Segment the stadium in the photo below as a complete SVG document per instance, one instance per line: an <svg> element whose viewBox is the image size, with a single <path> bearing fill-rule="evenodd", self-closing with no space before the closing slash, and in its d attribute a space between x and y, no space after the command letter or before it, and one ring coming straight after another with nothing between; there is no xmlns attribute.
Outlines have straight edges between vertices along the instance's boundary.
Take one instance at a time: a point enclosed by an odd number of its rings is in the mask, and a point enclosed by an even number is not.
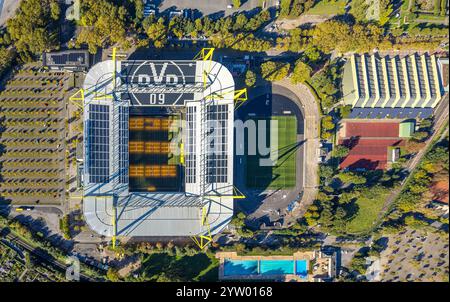
<svg viewBox="0 0 450 302"><path fill-rule="evenodd" d="M166 236L191 236L201 248L209 243L213 235L226 227L233 215L233 199L239 197L233 185L233 130L235 102L244 98L247 92L236 92L232 75L224 66L212 60L213 49L203 49L192 61L142 61L128 60L116 61L115 49L111 59L94 65L87 74L82 89L73 97L83 101L84 126L83 209L88 226L98 234L111 237L114 245L117 236L135 237Z"/></svg>

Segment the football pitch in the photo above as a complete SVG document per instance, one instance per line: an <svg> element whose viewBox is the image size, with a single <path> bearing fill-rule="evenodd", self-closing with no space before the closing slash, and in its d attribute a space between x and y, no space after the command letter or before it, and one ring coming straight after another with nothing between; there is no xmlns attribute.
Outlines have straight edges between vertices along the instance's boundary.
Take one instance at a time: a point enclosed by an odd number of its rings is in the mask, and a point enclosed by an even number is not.
<svg viewBox="0 0 450 302"><path fill-rule="evenodd" d="M167 116L163 117L147 116L130 117L129 148L129 181L130 191L136 192L159 191L181 191L181 177L180 156L172 153L171 146L171 142L178 133L180 124L178 116Z"/></svg>
<svg viewBox="0 0 450 302"><path fill-rule="evenodd" d="M296 152L298 148L297 143L297 120L295 116L276 116L269 118L254 118L255 122L266 120L266 141L270 141L270 119L278 121L278 148L275 149L278 151L278 159L274 166L260 166L260 159L265 158L269 158L269 155L265 156L255 155L247 155L247 163L246 184L248 188L259 189L290 189L295 187L296 177ZM259 135L257 130L257 137Z"/></svg>

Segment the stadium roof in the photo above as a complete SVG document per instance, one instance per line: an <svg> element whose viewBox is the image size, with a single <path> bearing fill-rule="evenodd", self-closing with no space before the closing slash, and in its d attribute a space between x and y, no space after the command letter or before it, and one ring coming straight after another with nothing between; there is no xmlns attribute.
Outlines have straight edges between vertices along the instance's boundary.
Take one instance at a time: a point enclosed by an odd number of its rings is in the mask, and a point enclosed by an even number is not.
<svg viewBox="0 0 450 302"><path fill-rule="evenodd" d="M98 233L107 236L119 235L128 236L193 236L218 232L228 224L233 214L233 163L234 81L230 72L219 63L212 61L118 61L116 67L111 59L97 64L91 68L86 76L84 87L85 104L84 108L85 128L84 212L88 225ZM184 134L186 165L186 174L193 173L195 182L185 182L185 192L130 192L128 180L128 115L130 106L174 106L186 108L186 117L197 119L193 122L198 127L194 129L185 128ZM224 122L221 134L228 138L220 145L222 158L212 158L208 155L207 160L188 161L188 154L195 154L199 157L203 156L201 135L203 112L202 106L208 101L204 118L215 123ZM209 225L203 225L205 210L209 221ZM204 74L208 74L207 85L204 86ZM117 75L115 89L114 87L113 74ZM164 97L153 99L154 94ZM220 95L220 106L217 99L215 95ZM198 181L204 179L204 183Z"/></svg>
<svg viewBox="0 0 450 302"><path fill-rule="evenodd" d="M443 94L442 81L438 68L436 59L434 55L423 54L419 56L415 54L403 57L396 56L392 57L380 57L376 54L369 55L365 54L359 55L353 54L345 65L343 80L343 86L344 102L354 108L362 108L367 109L383 108L389 111L399 109L419 108L423 109L428 108L434 108L440 100ZM382 117L396 117L397 112L388 115Z"/></svg>

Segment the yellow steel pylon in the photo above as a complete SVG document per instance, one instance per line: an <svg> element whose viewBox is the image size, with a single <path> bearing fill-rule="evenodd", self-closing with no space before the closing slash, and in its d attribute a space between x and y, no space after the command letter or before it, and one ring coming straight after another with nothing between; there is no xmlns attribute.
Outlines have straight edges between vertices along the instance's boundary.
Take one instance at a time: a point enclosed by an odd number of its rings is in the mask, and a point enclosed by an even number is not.
<svg viewBox="0 0 450 302"><path fill-rule="evenodd" d="M246 197L237 187L233 186L233 194L232 198L235 199L245 199Z"/></svg>
<svg viewBox="0 0 450 302"><path fill-rule="evenodd" d="M242 88L244 89L234 90L224 91L220 93L215 92L205 97L205 99L211 99L216 98L220 100L224 99L226 95L233 93L233 98L235 106L235 110L237 110L244 102L248 100L247 88Z"/></svg>
<svg viewBox="0 0 450 302"><path fill-rule="evenodd" d="M242 88L244 89L236 90L234 92L234 98L235 106L234 110L237 110L244 102L248 100L247 88Z"/></svg>
<svg viewBox="0 0 450 302"><path fill-rule="evenodd" d="M200 52L194 57L194 60L204 60L202 61L212 60L212 58L215 48L202 48Z"/></svg>
<svg viewBox="0 0 450 302"><path fill-rule="evenodd" d="M215 48L202 48L200 52L194 57L194 60L197 60L208 61L208 65L206 69L206 70L203 71L202 79L204 88L206 88L207 84L207 77L211 70L211 64L213 55Z"/></svg>
<svg viewBox="0 0 450 302"><path fill-rule="evenodd" d="M112 247L114 251L116 247L116 208L114 204L113 204L113 208L112 223L113 230L112 243ZM113 202L114 203L114 199Z"/></svg>
<svg viewBox="0 0 450 302"><path fill-rule="evenodd" d="M69 97L69 101L76 105L77 106L81 108L83 108L83 105L81 105L76 101L82 101L82 104L84 104L84 100L85 98L84 93L84 89L79 89L78 91L73 94L73 95Z"/></svg>
<svg viewBox="0 0 450 302"><path fill-rule="evenodd" d="M109 94L100 94L96 93L96 95L91 99L96 100L111 99L113 99L113 96Z"/></svg>
<svg viewBox="0 0 450 302"><path fill-rule="evenodd" d="M233 186L233 191L232 195L222 194L212 195L208 195L204 197L211 198L211 199L213 198L230 197L234 199L245 199L246 197L237 187Z"/></svg>
<svg viewBox="0 0 450 302"><path fill-rule="evenodd" d="M114 47L113 50L112 54L112 58L114 66L113 79L113 88L115 91L116 87L116 67L117 69L116 64L116 47Z"/></svg>
<svg viewBox="0 0 450 302"><path fill-rule="evenodd" d="M184 143L180 143L180 164L183 165L184 165Z"/></svg>
<svg viewBox="0 0 450 302"><path fill-rule="evenodd" d="M206 206L202 208L201 221L201 226L206 226L207 230L207 235L191 236L192 239L197 245L200 249L204 249L208 244L212 242L212 237L210 229L210 225L207 216L207 211Z"/></svg>

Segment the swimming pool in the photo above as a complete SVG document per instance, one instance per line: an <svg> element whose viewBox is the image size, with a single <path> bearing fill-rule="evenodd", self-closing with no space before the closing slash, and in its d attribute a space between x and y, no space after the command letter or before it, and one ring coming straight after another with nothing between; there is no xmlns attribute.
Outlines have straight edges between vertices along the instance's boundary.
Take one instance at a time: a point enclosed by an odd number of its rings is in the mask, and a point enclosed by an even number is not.
<svg viewBox="0 0 450 302"><path fill-rule="evenodd" d="M258 274L258 260L233 260L225 259L224 266L224 276L239 275L253 275Z"/></svg>
<svg viewBox="0 0 450 302"><path fill-rule="evenodd" d="M306 278L308 273L307 262L306 260L296 260L296 270L295 274L302 277L302 278Z"/></svg>
<svg viewBox="0 0 450 302"><path fill-rule="evenodd" d="M307 275L308 275L307 260L245 260L239 260L225 259L224 264L224 276L234 276L257 275L263 275L267 276L274 275L292 275L294 274L306 279Z"/></svg>
<svg viewBox="0 0 450 302"><path fill-rule="evenodd" d="M265 275L275 275L294 274L294 261L290 260L261 260L260 263L260 274Z"/></svg>

